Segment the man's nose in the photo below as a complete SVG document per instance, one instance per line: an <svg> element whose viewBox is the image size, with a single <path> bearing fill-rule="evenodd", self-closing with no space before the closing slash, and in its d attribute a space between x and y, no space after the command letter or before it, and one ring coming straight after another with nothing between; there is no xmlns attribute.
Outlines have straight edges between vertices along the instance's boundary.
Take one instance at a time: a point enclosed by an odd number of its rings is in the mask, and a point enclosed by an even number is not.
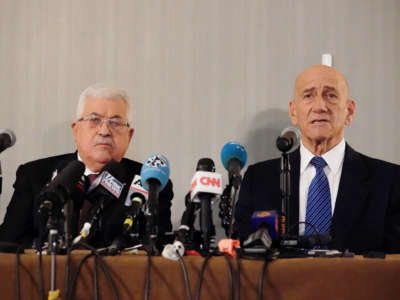
<svg viewBox="0 0 400 300"><path fill-rule="evenodd" d="M110 129L107 121L103 120L99 126L98 129L98 134L104 136L106 136L111 135L111 131Z"/></svg>
<svg viewBox="0 0 400 300"><path fill-rule="evenodd" d="M313 110L318 112L323 111L321 112L326 112L327 110L327 103L325 98L321 95L316 95L313 102Z"/></svg>

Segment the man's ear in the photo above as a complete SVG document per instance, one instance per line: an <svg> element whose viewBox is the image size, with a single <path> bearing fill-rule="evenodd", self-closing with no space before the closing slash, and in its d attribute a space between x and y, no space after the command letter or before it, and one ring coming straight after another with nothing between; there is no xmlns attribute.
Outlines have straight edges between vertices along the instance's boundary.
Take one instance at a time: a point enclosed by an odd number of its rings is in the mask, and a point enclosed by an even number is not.
<svg viewBox="0 0 400 300"><path fill-rule="evenodd" d="M134 134L134 128L129 128L129 140L130 142Z"/></svg>
<svg viewBox="0 0 400 300"><path fill-rule="evenodd" d="M351 99L349 99L347 105L347 115L345 121L345 125L350 125L354 117L356 109L356 105L354 101Z"/></svg>
<svg viewBox="0 0 400 300"><path fill-rule="evenodd" d="M289 116L293 125L297 126L297 115L296 106L294 100L291 100L289 103Z"/></svg>
<svg viewBox="0 0 400 300"><path fill-rule="evenodd" d="M77 123L75 122L74 121L71 125L72 130L74 139L76 142L77 130Z"/></svg>

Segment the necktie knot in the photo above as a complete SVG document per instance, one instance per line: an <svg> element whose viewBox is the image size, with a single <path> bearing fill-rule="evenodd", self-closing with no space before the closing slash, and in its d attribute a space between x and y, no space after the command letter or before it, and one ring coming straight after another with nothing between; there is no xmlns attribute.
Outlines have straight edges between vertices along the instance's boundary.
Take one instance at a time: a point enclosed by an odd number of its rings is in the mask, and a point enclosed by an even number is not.
<svg viewBox="0 0 400 300"><path fill-rule="evenodd" d="M319 156L314 156L311 161L311 164L315 166L318 169L323 169L327 164L325 160L323 158Z"/></svg>
<svg viewBox="0 0 400 300"><path fill-rule="evenodd" d="M87 175L87 177L90 185L91 184L96 180L96 178L100 175L98 174L89 174L91 175Z"/></svg>

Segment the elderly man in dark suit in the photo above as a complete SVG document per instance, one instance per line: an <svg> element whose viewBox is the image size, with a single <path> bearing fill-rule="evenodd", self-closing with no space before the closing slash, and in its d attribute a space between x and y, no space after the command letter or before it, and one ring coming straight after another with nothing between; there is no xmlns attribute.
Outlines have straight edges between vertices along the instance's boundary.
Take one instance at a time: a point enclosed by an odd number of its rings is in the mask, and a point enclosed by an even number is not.
<svg viewBox="0 0 400 300"><path fill-rule="evenodd" d="M317 64L303 71L296 80L294 91L294 98L289 104L289 113L292 123L300 128L302 135L300 147L290 155L292 182L292 201L290 205L290 214L293 218L294 232L299 235L312 234L316 232L329 234L333 237L329 248L342 250L347 249L359 253L367 251L400 252L400 167L394 164L371 158L355 151L344 141L344 127L352 122L355 112L355 102L349 98L348 85L344 76L337 69ZM274 159L255 164L249 167L245 174L236 209L236 224L240 237L244 240L251 232L251 215L256 210L281 210L280 178L280 159Z"/></svg>
<svg viewBox="0 0 400 300"><path fill-rule="evenodd" d="M109 245L120 232L124 218L124 200L128 192L130 184L135 175L140 175L141 163L129 159L123 158L135 131L131 126L132 122L131 109L128 96L124 90L103 85L94 85L89 87L82 93L78 102L76 120L71 125L75 142L77 147L77 152L41 159L21 165L18 169L14 186L15 190L7 210L4 222L0 228L0 240L17 243L27 247L32 247L32 243L39 235L41 228L38 211L41 200L39 195L45 185L51 181L55 171L58 172L70 162L74 160L81 160L86 167L84 175L99 174L107 163L111 161L120 162L127 175L123 179L125 185L119 199L104 207L102 219L102 228L91 241L92 245L100 247ZM172 230L170 207L173 194L170 180L166 187L160 194L160 201L158 227L161 233ZM81 208L81 218L83 212ZM144 226L139 227L143 230Z"/></svg>

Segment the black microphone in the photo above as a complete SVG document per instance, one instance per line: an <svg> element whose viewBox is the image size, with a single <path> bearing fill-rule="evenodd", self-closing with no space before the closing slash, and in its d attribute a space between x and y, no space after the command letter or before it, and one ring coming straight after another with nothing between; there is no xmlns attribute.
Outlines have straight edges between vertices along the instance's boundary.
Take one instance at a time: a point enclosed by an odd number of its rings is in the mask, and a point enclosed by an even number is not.
<svg viewBox="0 0 400 300"><path fill-rule="evenodd" d="M125 202L125 209L126 207L125 217L121 234L116 237L113 242L108 248L108 252L112 254L116 254L122 249L127 247L129 242L129 236L140 212L143 205L146 201L148 197L148 193L143 187L141 183L141 178L139 175L135 175L134 179L133 179L127 196Z"/></svg>
<svg viewBox="0 0 400 300"><path fill-rule="evenodd" d="M219 195L222 194L221 175L215 172L215 166L213 160L209 158L203 158L199 160L196 170L197 171L192 180L191 197L191 202L200 202L200 231L201 229L203 251L206 253L209 251L211 234L214 234L214 230L212 218L211 202L215 195Z"/></svg>
<svg viewBox="0 0 400 300"><path fill-rule="evenodd" d="M91 185L88 190L87 199L93 204L89 211L89 212L85 219L86 221L81 229L80 235L74 239L73 244L78 243L83 238L89 238L89 235L93 235L93 226L95 231L100 230L102 226L101 221L101 217L103 209L113 202L118 200L122 192L124 186L124 182L126 177L125 168L122 164L111 160L103 169L101 173Z"/></svg>
<svg viewBox="0 0 400 300"><path fill-rule="evenodd" d="M64 247L69 248L73 233L73 229L72 227L74 220L77 221L76 214L74 214L75 201L80 201L84 192L80 182L85 169L84 163L76 160L71 162L58 173L58 168L53 173L53 179L48 185L44 187L39 196L40 197L39 216L40 228L37 246L41 247L45 231L45 226L47 222L48 229L58 230L61 220L64 219Z"/></svg>
<svg viewBox="0 0 400 300"><path fill-rule="evenodd" d="M40 211L49 213L54 209L59 208L63 205L69 200L70 196L77 193L78 184L84 172L85 168L84 164L81 162L76 160L71 162L55 176L53 180L44 188L40 194L40 197L42 200L40 207Z"/></svg>
<svg viewBox="0 0 400 300"><path fill-rule="evenodd" d="M16 141L16 137L12 130L7 129L3 129L1 130L0 131L0 153L4 151L6 149L13 146L14 145Z"/></svg>
<svg viewBox="0 0 400 300"><path fill-rule="evenodd" d="M88 200L94 203L100 203L103 205L107 205L111 201L112 201L116 198L118 199L122 191L123 187L123 183L126 177L125 168L122 164L114 161L110 161L103 169L99 176L92 183L88 190L87 196Z"/></svg>
<svg viewBox="0 0 400 300"><path fill-rule="evenodd" d="M278 138L277 137L276 144L277 148L282 152L289 152L296 149L299 145L300 143L301 135L297 127L290 126L283 129L283 130Z"/></svg>

